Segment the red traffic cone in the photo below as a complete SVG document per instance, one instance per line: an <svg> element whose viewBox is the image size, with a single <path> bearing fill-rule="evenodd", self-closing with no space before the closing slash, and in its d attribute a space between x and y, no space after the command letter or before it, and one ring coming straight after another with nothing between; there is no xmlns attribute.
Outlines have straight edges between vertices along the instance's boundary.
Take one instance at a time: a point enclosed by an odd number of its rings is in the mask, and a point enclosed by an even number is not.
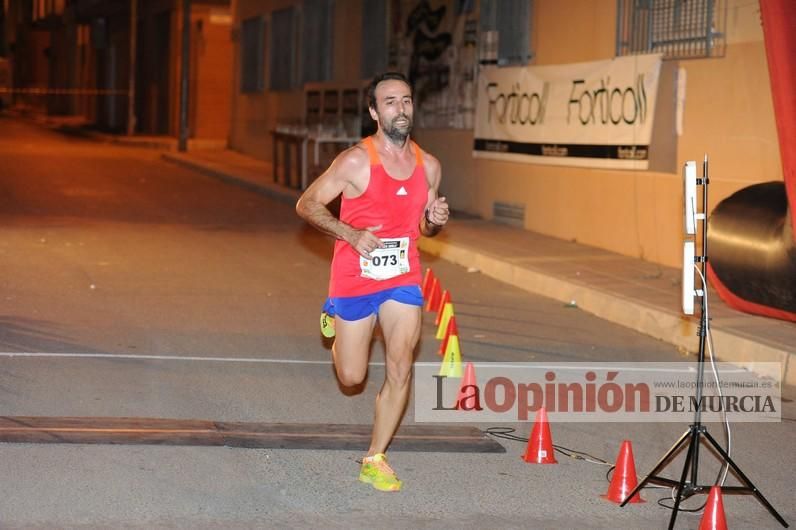
<svg viewBox="0 0 796 530"><path fill-rule="evenodd" d="M727 530L727 526L720 486L712 486L709 493L703 516L700 523L699 530Z"/></svg>
<svg viewBox="0 0 796 530"><path fill-rule="evenodd" d="M466 364L464 376L461 381L460 389L458 395L455 409L460 410L468 411L475 410L484 410L480 405L479 389L476 382L474 365L471 361Z"/></svg>
<svg viewBox="0 0 796 530"><path fill-rule="evenodd" d="M525 453L522 458L526 463L547 464L553 464L557 463L554 456L554 452L551 434L547 418L546 410L543 407L538 410L536 417L535 422Z"/></svg>
<svg viewBox="0 0 796 530"><path fill-rule="evenodd" d="M450 303L451 301L450 293L448 290L444 290L442 294L437 313L435 320L435 325L439 326L443 315L443 311L446 303Z"/></svg>
<svg viewBox="0 0 796 530"><path fill-rule="evenodd" d="M613 476L607 493L600 496L612 502L621 504L632 490L637 486L637 479L631 443L629 440L624 440L620 448L619 454L617 458ZM631 503L641 503L645 502L637 492L628 502Z"/></svg>
<svg viewBox="0 0 796 530"><path fill-rule="evenodd" d="M444 337L440 344L440 348L437 355L444 356L448 343L450 336L454 335L458 336L458 330L455 315L450 317L445 333Z"/></svg>
<svg viewBox="0 0 796 530"><path fill-rule="evenodd" d="M438 311L441 299L441 288L440 283L438 278L434 277L432 281L431 286L429 289L429 293L427 297L427 301L425 311L429 312L434 311Z"/></svg>
<svg viewBox="0 0 796 530"><path fill-rule="evenodd" d="M427 268L424 276L422 281L422 285L421 289L423 297L427 297L433 280L435 276L431 268Z"/></svg>

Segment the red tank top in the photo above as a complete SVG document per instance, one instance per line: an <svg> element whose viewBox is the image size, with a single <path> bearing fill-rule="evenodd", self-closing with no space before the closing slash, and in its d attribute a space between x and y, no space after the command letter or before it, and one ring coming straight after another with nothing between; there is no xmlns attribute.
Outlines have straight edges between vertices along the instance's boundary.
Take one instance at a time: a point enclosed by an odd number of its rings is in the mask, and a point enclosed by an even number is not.
<svg viewBox="0 0 796 530"><path fill-rule="evenodd" d="M416 157L416 166L409 178L402 180L391 177L383 167L371 136L362 141L368 151L370 160L370 178L365 192L354 198L341 197L340 220L358 229L383 225L375 234L382 239L408 237L409 241L408 253L409 271L389 279L377 280L362 276L361 262L362 258L345 240L336 240L332 262L329 292L329 297L341 297L360 296L400 286L420 285L422 278L417 240L420 234L419 227L428 197L428 184L424 168L421 148L412 142Z"/></svg>

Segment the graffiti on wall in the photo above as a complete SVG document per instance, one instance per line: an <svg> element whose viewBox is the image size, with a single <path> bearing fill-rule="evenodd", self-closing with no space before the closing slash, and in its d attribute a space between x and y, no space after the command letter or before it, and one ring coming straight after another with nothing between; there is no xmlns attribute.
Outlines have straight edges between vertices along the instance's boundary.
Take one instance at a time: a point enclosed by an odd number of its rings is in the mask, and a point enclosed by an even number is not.
<svg viewBox="0 0 796 530"><path fill-rule="evenodd" d="M476 88L475 79L477 56L477 15L473 8L474 0L399 0L392 3L389 66L393 69L406 73L413 85L416 111L415 119L418 126L430 128L472 128L474 121Z"/></svg>

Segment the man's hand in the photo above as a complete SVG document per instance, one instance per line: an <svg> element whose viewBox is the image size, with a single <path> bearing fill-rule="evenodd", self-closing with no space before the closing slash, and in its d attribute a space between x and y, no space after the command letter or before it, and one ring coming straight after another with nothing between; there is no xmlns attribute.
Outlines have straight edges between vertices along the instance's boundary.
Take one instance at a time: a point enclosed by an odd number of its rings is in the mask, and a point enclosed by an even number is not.
<svg viewBox="0 0 796 530"><path fill-rule="evenodd" d="M346 238L347 242L351 245L358 254L367 259L371 259L370 253L377 248L384 248L384 244L373 232L381 229L383 225L379 225L360 229L352 229L350 235Z"/></svg>
<svg viewBox="0 0 796 530"><path fill-rule="evenodd" d="M449 207L445 197L437 197L428 208L426 214L426 220L435 225L440 226L445 225L449 217Z"/></svg>

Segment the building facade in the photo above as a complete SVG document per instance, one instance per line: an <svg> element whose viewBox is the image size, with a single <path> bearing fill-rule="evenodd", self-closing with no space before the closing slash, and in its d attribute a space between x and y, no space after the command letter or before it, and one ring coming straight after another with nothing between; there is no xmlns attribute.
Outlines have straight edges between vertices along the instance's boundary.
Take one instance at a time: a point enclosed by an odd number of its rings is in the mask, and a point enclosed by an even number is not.
<svg viewBox="0 0 796 530"><path fill-rule="evenodd" d="M239 0L234 3L233 90L230 147L258 158L272 160L272 132L282 124L306 123L316 110L306 93L313 87L360 87L375 72L389 68L407 73L414 82L417 118L414 138L443 163L442 193L447 196L452 208L488 219L503 219L526 229L671 266L680 266L682 247L682 165L687 161L711 157L711 207L732 193L754 183L783 179L758 3L736 0L688 2L700 12L678 12L686 3L655 0L645 3L610 0L336 0ZM657 85L654 136L647 169L623 169L558 165L472 156L477 121L478 84L488 67L515 69L609 61L621 56L647 52L664 53ZM677 55L679 45L705 41L708 48ZM634 4L651 6L646 19L628 12ZM697 35L684 24L701 19L706 31ZM662 34L651 22L670 24Z"/></svg>
<svg viewBox="0 0 796 530"><path fill-rule="evenodd" d="M183 2L175 0L8 0L14 29L9 38L15 70L16 100L54 114L83 116L102 130L121 133L129 131L137 134L177 136L179 127L182 15ZM230 0L193 0L191 4L189 118L189 138L226 140L229 132L232 77L230 58L232 54ZM131 34L131 14L135 10L135 40ZM30 88L47 89L31 95ZM130 52L134 41L135 53Z"/></svg>

